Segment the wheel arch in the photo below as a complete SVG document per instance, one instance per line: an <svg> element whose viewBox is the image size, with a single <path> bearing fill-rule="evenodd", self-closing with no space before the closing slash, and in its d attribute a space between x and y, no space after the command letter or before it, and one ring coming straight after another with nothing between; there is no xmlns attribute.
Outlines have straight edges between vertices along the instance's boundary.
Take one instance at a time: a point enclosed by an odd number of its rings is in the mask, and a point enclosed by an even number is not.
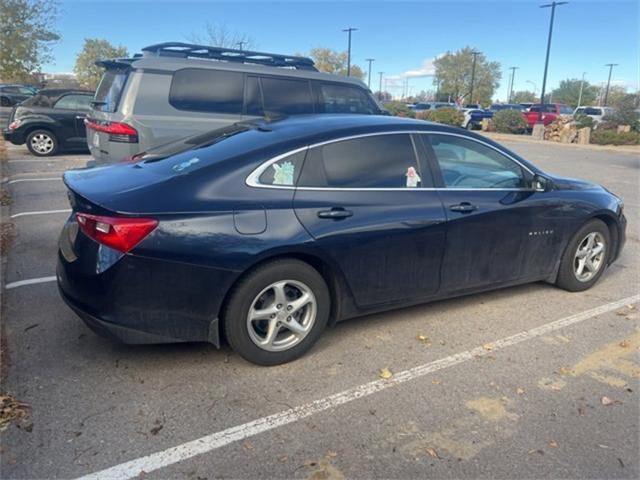
<svg viewBox="0 0 640 480"><path fill-rule="evenodd" d="M612 214L605 212L599 212L590 217L587 221L591 220L596 219L603 221L607 227L609 231L612 246L611 250L614 254L609 255L607 265L610 265L616 257L616 252L618 252L620 237L618 222L617 218Z"/></svg>

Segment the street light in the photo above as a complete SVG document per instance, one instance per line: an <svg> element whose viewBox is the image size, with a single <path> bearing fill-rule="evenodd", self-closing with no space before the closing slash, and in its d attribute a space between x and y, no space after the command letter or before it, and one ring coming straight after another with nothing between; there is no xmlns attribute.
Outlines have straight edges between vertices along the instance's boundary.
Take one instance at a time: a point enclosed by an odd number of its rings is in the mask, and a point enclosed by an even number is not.
<svg viewBox="0 0 640 480"><path fill-rule="evenodd" d="M553 26L556 6L567 4L568 2L565 1L561 2L552 1L554 2L540 6L540 8L547 8L551 7L551 14L549 28L547 47L546 54L544 71L543 76L543 80L540 98L540 103L543 104L545 92L549 58L551 42L552 38ZM538 123L542 121L542 107L539 112L538 119Z"/></svg>
<svg viewBox="0 0 640 480"><path fill-rule="evenodd" d="M585 76L586 72L583 72L580 86L578 103L576 108L579 108L581 105L582 96L583 92L583 88L585 79Z"/></svg>
<svg viewBox="0 0 640 480"><path fill-rule="evenodd" d="M513 92L514 84L515 70L520 68L516 66L508 68L512 71L511 73L511 77L509 86L508 97L508 102L506 103L511 103L512 96Z"/></svg>
<svg viewBox="0 0 640 480"><path fill-rule="evenodd" d="M376 60L372 58L366 58L368 59L364 59L368 62L368 84L369 90L371 87L371 74L372 62L374 62Z"/></svg>
<svg viewBox="0 0 640 480"><path fill-rule="evenodd" d="M470 53L473 55L472 72L471 78L470 95L469 103L473 104L473 94L475 75L476 61L477 55L478 55L482 52L475 51L475 50Z"/></svg>
<svg viewBox="0 0 640 480"><path fill-rule="evenodd" d="M386 72L380 71L379 74L379 99L381 102L382 98L382 86L383 74Z"/></svg>
<svg viewBox="0 0 640 480"><path fill-rule="evenodd" d="M348 28L341 30L344 32L348 32L348 48L347 69L347 76L350 76L351 66L351 35L352 31L354 31L358 30L357 28L349 27Z"/></svg>
<svg viewBox="0 0 640 480"><path fill-rule="evenodd" d="M609 67L609 72L607 84L605 92L604 103L605 108L607 106L608 96L613 67L619 65L611 63L604 65Z"/></svg>

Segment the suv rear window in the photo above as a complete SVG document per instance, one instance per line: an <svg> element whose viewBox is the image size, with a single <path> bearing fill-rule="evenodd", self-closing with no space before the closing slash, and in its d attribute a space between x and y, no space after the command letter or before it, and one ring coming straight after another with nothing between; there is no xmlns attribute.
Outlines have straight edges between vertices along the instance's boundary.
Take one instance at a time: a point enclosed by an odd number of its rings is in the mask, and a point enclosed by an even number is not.
<svg viewBox="0 0 640 480"><path fill-rule="evenodd" d="M193 68L180 70L175 73L172 80L169 96L169 103L177 109L184 110L207 112L214 112L239 115L242 113L244 84L244 77L243 73Z"/></svg>
<svg viewBox="0 0 640 480"><path fill-rule="evenodd" d="M93 105L96 110L107 112L115 112L117 108L128 74L128 70L107 69L104 73L95 95Z"/></svg>
<svg viewBox="0 0 640 480"><path fill-rule="evenodd" d="M325 113L355 113L372 114L377 113L377 109L362 89L356 87L327 83L319 83L318 88L320 112Z"/></svg>

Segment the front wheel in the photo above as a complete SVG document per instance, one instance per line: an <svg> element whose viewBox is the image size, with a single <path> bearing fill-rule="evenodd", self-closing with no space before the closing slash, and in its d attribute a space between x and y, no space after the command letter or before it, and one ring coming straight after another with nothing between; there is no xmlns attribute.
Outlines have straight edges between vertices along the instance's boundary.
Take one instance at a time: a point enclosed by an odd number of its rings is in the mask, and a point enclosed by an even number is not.
<svg viewBox="0 0 640 480"><path fill-rule="evenodd" d="M328 289L321 275L309 265L303 262L291 259L274 261L259 267L239 282L232 292L223 315L224 332L231 347L246 360L261 365L276 365L291 361L303 355L318 340L328 321L330 309L330 297Z"/></svg>
<svg viewBox="0 0 640 480"><path fill-rule="evenodd" d="M562 258L556 285L568 291L582 291L588 289L596 283L605 270L611 249L609 229L605 223L597 219L593 219L580 228L568 243Z"/></svg>
<svg viewBox="0 0 640 480"><path fill-rule="evenodd" d="M54 134L47 130L36 130L28 134L26 141L27 147L32 154L36 156L52 156L58 151L58 140Z"/></svg>

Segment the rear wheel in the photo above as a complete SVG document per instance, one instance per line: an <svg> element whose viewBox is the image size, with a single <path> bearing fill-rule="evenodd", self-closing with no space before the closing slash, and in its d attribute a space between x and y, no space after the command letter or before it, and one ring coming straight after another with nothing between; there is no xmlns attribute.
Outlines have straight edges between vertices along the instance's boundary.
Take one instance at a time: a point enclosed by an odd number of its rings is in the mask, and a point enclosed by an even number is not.
<svg viewBox="0 0 640 480"><path fill-rule="evenodd" d="M611 247L610 242L610 233L606 224L600 220L594 218L579 229L568 244L563 255L556 284L561 288L571 291L580 291L588 289L595 284L603 273L606 267Z"/></svg>
<svg viewBox="0 0 640 480"><path fill-rule="evenodd" d="M234 288L223 315L224 332L231 347L244 358L251 362L261 365L274 365L289 362L303 355L317 340L326 326L330 310L330 297L328 289L322 277L314 268L303 262L296 260L279 260L264 265L253 271Z"/></svg>
<svg viewBox="0 0 640 480"><path fill-rule="evenodd" d="M26 141L27 147L32 154L36 156L50 156L55 154L58 149L58 141L55 135L51 131L40 129L29 133Z"/></svg>

